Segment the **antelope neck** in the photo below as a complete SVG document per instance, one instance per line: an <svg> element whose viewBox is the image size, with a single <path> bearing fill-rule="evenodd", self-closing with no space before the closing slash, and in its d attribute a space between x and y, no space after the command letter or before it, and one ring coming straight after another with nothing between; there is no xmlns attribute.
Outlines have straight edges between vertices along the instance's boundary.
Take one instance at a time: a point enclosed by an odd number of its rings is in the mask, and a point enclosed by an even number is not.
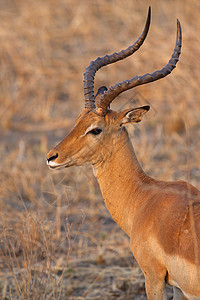
<svg viewBox="0 0 200 300"><path fill-rule="evenodd" d="M94 166L98 182L107 208L115 221L130 237L134 213L134 212L140 201L138 196L142 194L142 190L146 181L149 185L152 179L146 175L138 163L135 153L128 135L127 131L123 129L112 150L109 157L100 166Z"/></svg>

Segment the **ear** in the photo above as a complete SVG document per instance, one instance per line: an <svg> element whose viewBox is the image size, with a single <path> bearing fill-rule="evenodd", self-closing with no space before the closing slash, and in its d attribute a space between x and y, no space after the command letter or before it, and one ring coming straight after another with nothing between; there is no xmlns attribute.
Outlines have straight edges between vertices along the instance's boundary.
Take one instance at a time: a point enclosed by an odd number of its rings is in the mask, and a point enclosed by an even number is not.
<svg viewBox="0 0 200 300"><path fill-rule="evenodd" d="M98 107L100 100L101 96L108 90L106 86L101 86L98 90L96 95L95 96L95 106Z"/></svg>
<svg viewBox="0 0 200 300"><path fill-rule="evenodd" d="M130 109L123 111L120 114L120 126L123 126L130 123L137 123L141 121L144 114L148 112L150 108L150 106L143 106L138 108Z"/></svg>

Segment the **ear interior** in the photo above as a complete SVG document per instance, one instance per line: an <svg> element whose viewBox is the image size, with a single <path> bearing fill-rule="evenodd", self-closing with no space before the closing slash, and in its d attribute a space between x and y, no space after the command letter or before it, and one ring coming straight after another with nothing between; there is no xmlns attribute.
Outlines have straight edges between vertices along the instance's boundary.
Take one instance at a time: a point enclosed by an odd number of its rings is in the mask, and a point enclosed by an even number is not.
<svg viewBox="0 0 200 300"><path fill-rule="evenodd" d="M122 117L120 126L123 126L129 123L137 123L141 121L143 117L143 115L149 111L150 107L151 106L144 106L142 107L136 108L129 110L124 111L124 114L122 114Z"/></svg>

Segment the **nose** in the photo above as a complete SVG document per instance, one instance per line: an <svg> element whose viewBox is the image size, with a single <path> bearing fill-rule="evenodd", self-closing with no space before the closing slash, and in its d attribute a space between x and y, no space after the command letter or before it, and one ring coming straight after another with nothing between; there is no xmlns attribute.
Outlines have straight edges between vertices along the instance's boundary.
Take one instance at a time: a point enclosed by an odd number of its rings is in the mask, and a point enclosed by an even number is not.
<svg viewBox="0 0 200 300"><path fill-rule="evenodd" d="M58 153L51 155L47 158L47 162L49 163L49 162L54 160L58 157Z"/></svg>

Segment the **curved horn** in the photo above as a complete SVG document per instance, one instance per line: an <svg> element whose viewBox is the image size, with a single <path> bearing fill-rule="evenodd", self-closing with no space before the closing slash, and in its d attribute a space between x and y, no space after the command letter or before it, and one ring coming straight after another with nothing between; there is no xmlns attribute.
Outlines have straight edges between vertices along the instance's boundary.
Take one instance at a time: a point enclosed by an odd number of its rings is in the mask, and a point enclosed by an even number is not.
<svg viewBox="0 0 200 300"><path fill-rule="evenodd" d="M136 76L129 80L125 80L121 83L117 83L113 86L109 87L109 89L103 94L102 95L98 106L96 110L98 114L100 114L105 115L106 113L107 108L114 99L121 93L127 90L135 87L140 85L155 81L159 79L163 78L172 72L172 70L176 67L176 63L179 61L179 57L181 52L182 40L181 26L179 21L177 18L177 35L176 42L173 54L167 65L160 70L154 72L150 74L148 73L144 75L140 76Z"/></svg>
<svg viewBox="0 0 200 300"><path fill-rule="evenodd" d="M148 14L146 22L144 29L142 33L138 39L133 45L128 47L126 50L122 50L121 52L117 53L116 52L110 55L106 55L102 58L98 57L95 61L91 61L84 74L84 88L85 104L85 108L95 108L94 84L94 80L95 74L100 68L109 64L116 62L125 58L131 55L140 48L140 47L143 43L147 35L149 29L151 16L151 7L149 7Z"/></svg>

